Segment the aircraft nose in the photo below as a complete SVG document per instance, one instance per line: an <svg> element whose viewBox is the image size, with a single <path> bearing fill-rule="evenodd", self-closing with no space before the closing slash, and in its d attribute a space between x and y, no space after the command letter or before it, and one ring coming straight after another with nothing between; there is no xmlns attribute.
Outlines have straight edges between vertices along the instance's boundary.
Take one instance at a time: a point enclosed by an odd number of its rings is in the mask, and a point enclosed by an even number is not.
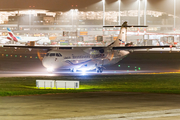
<svg viewBox="0 0 180 120"><path fill-rule="evenodd" d="M42 63L44 67L49 68L47 67L51 66L51 62L46 59L48 58L43 58Z"/></svg>
<svg viewBox="0 0 180 120"><path fill-rule="evenodd" d="M43 57L42 63L44 67L49 68L54 68L55 69L61 67L63 63L61 62L63 62L62 58L54 57L45 57L44 59Z"/></svg>

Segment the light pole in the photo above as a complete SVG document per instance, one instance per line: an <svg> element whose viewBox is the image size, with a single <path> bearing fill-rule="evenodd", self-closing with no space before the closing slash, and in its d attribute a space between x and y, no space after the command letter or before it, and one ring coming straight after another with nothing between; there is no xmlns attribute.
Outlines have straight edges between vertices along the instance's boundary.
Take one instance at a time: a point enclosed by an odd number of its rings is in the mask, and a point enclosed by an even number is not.
<svg viewBox="0 0 180 120"><path fill-rule="evenodd" d="M103 4L103 27L105 24L105 0L102 0Z"/></svg>
<svg viewBox="0 0 180 120"><path fill-rule="evenodd" d="M174 0L174 33L176 29L175 25L176 27L176 0Z"/></svg>
<svg viewBox="0 0 180 120"><path fill-rule="evenodd" d="M140 0L138 0L138 25L140 25Z"/></svg>
<svg viewBox="0 0 180 120"><path fill-rule="evenodd" d="M27 11L29 12L29 25L31 25L31 10Z"/></svg>
<svg viewBox="0 0 180 120"><path fill-rule="evenodd" d="M72 29L74 27L73 20L73 15L74 9L71 9L71 13L72 17L71 15L72 19Z"/></svg>
<svg viewBox="0 0 180 120"><path fill-rule="evenodd" d="M144 10L144 26L146 26L146 19L147 7L147 0L144 0L144 7L145 5ZM144 33L146 33L147 29L145 27L144 29Z"/></svg>
<svg viewBox="0 0 180 120"><path fill-rule="evenodd" d="M119 25L121 25L121 16L120 18L121 13L120 10L121 0L118 0L119 6Z"/></svg>
<svg viewBox="0 0 180 120"><path fill-rule="evenodd" d="M71 12L72 16L72 27L74 31L74 12L74 10L76 14L75 15L77 15L78 9L72 9L70 10L72 13ZM77 30L76 31L76 36L75 37L77 43ZM70 34L72 35L75 36L73 35L75 34ZM75 28L77 29L77 27ZM72 38L72 36L70 37ZM73 36L73 40L74 38ZM77 23L77 22L76 21L76 23Z"/></svg>
<svg viewBox="0 0 180 120"><path fill-rule="evenodd" d="M145 4L144 11L144 26L146 26L146 18L147 6L147 0L144 0L144 6Z"/></svg>
<svg viewBox="0 0 180 120"><path fill-rule="evenodd" d="M74 28L74 12L75 10L77 16L78 9L72 9L69 11L73 12L71 13L72 17L72 28Z"/></svg>

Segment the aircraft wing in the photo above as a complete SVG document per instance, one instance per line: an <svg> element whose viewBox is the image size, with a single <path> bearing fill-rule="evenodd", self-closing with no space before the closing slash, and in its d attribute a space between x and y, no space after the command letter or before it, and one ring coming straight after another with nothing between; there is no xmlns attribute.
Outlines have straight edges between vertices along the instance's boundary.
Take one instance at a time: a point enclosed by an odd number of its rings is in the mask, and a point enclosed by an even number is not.
<svg viewBox="0 0 180 120"><path fill-rule="evenodd" d="M124 46L120 47L113 47L113 50L131 50L142 49L146 49L159 48L169 48L176 47L171 45L169 46L134 46L122 47Z"/></svg>
<svg viewBox="0 0 180 120"><path fill-rule="evenodd" d="M108 47L102 46L103 47L97 46L66 46L50 45L46 46L40 45L31 46L23 45L4 45L1 47L8 47L21 48L25 48L40 49L66 49L81 48L86 48L99 49L103 49ZM146 49L161 48L172 48L176 46L169 45L171 46L167 45L169 46L124 46L116 47L112 47L113 50L135 50Z"/></svg>
<svg viewBox="0 0 180 120"><path fill-rule="evenodd" d="M32 40L36 42L43 40L42 38L38 38L40 39Z"/></svg>
<svg viewBox="0 0 180 120"><path fill-rule="evenodd" d="M60 49L72 49L71 45L70 47L64 46L54 46L56 45L50 46L51 45L47 46L40 45L36 46L32 46L22 45L2 45L2 47L8 47L21 48L26 48L39 49L51 49L55 48Z"/></svg>

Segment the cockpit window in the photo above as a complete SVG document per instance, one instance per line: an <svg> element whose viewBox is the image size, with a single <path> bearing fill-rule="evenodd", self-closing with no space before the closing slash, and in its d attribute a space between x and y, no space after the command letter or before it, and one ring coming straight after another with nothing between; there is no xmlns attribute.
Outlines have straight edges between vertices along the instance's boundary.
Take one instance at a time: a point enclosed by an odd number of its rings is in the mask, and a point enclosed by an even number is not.
<svg viewBox="0 0 180 120"><path fill-rule="evenodd" d="M59 57L60 57L59 53L56 53L56 56Z"/></svg>
<svg viewBox="0 0 180 120"><path fill-rule="evenodd" d="M46 56L49 56L49 53L47 53Z"/></svg>
<svg viewBox="0 0 180 120"><path fill-rule="evenodd" d="M60 56L57 52L56 55L57 57L61 57Z"/></svg>
<svg viewBox="0 0 180 120"><path fill-rule="evenodd" d="M60 53L56 53L57 58L58 57L62 57L62 56Z"/></svg>
<svg viewBox="0 0 180 120"><path fill-rule="evenodd" d="M50 56L55 56L55 53L50 53Z"/></svg>

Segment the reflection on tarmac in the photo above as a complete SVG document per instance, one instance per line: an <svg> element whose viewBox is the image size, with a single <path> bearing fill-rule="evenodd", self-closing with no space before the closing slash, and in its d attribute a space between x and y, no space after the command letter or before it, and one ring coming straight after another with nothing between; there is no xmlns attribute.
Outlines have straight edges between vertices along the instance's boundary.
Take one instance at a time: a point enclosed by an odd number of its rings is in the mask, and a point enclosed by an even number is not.
<svg viewBox="0 0 180 120"><path fill-rule="evenodd" d="M127 74L125 75L132 74L159 74L176 73L180 73L178 70L171 71L155 70L157 71L153 70L143 70L139 71L129 70L128 71L122 70L106 70L102 73L97 73L94 71L84 73L80 72L73 73L68 71L67 69L66 71L62 71L50 73L46 72L33 72L25 71L27 72L19 71L0 71L0 77L18 77L35 76L83 76L81 75L85 76L104 75L122 75Z"/></svg>

